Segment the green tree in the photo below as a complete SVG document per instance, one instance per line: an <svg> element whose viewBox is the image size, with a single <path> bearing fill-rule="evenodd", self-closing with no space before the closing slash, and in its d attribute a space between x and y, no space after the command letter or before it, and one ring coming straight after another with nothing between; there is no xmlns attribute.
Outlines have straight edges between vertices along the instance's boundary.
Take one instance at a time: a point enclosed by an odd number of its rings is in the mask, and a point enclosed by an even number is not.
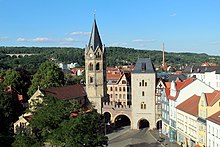
<svg viewBox="0 0 220 147"><path fill-rule="evenodd" d="M32 129L33 133L30 140L34 140L30 146L37 143L41 146L45 144L50 144L60 146L64 145L68 147L77 146L77 147L86 146L102 146L107 145L108 138L103 134L104 127L104 123L103 116L99 114L94 110L91 109L91 111L86 113L80 106L78 102L73 100L62 100L52 97L43 97L43 102L36 105L37 106L33 113L33 117L30 122L30 126ZM27 140L27 136L20 139L19 144L24 144ZM72 113L77 113L78 115L74 117L69 115ZM20 136L16 136L15 140L17 143ZM13 144L16 146L16 143Z"/></svg>
<svg viewBox="0 0 220 147"><path fill-rule="evenodd" d="M16 98L12 97L12 94L6 91L5 92L5 87L0 81L0 127L0 146L10 146L10 145L13 141L13 123L17 120L19 115L20 115L19 110L21 109L21 105L20 104Z"/></svg>
<svg viewBox="0 0 220 147"><path fill-rule="evenodd" d="M37 89L39 85L41 88L56 87L64 85L64 74L60 68L54 64L50 62L45 62L40 65L38 70L35 75L34 75L32 80L32 84L29 89L28 91L28 95L31 96Z"/></svg>

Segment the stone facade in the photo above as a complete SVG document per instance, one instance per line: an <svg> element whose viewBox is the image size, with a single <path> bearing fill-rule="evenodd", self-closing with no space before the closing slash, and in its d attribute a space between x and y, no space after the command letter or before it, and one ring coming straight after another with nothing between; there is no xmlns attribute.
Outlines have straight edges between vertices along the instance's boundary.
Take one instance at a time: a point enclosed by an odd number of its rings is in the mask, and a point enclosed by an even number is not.
<svg viewBox="0 0 220 147"><path fill-rule="evenodd" d="M102 102L107 98L106 81L106 62L105 49L101 41L96 23L96 20L94 20L94 23L89 43L85 51L85 62L86 82L86 88L87 96L90 101L95 107L99 113L102 113Z"/></svg>

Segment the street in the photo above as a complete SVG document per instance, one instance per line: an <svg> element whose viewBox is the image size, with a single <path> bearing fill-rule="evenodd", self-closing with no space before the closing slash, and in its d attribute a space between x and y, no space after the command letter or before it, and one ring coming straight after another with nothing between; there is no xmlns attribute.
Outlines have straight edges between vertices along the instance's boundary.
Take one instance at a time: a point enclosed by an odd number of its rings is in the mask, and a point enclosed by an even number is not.
<svg viewBox="0 0 220 147"><path fill-rule="evenodd" d="M150 133L148 129L146 128L139 130L130 130L129 128L125 128L125 130L122 130L117 132L113 134L109 134L109 147L161 147L160 143L157 142ZM115 135L117 137L112 137Z"/></svg>

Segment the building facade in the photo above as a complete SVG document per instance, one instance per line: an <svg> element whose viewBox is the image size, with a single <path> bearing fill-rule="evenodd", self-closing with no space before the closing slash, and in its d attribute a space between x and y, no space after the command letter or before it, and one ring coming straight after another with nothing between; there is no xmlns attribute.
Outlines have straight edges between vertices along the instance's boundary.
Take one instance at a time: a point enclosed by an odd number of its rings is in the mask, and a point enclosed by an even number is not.
<svg viewBox="0 0 220 147"><path fill-rule="evenodd" d="M217 112L209 117L207 119L207 147L220 147L220 111Z"/></svg>
<svg viewBox="0 0 220 147"><path fill-rule="evenodd" d="M131 91L132 97L132 117L131 128L133 129L137 129L141 128L142 121L148 121L150 130L151 129L156 127L156 118L155 113L156 115L155 104L155 97L156 77L156 73L153 65L150 59L148 58L142 58L144 59L139 59L136 63L135 67L131 75L131 81L132 93Z"/></svg>

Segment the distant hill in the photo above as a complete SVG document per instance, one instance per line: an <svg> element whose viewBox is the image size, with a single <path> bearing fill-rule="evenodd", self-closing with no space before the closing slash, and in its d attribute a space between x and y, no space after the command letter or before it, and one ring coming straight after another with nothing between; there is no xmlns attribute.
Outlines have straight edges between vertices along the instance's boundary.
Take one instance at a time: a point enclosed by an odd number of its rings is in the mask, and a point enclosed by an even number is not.
<svg viewBox="0 0 220 147"><path fill-rule="evenodd" d="M52 47L0 47L0 67L5 68L17 68L19 67L29 69L35 71L39 64L48 60L49 59L56 59L56 62L71 63L77 62L79 65L84 66L84 49L78 48L74 48ZM139 50L131 48L115 47L106 47L107 55L107 66L112 66L130 64L134 64L138 58L151 58L151 59L155 66L161 65L162 59L162 52L154 50ZM206 62L217 63L215 64L220 65L220 56L210 56L206 54L188 53L181 53L165 52L165 61L166 65L182 66L183 65L201 65L201 63ZM27 54L37 54L29 57L18 58L6 56L6 54L22 54Z"/></svg>

